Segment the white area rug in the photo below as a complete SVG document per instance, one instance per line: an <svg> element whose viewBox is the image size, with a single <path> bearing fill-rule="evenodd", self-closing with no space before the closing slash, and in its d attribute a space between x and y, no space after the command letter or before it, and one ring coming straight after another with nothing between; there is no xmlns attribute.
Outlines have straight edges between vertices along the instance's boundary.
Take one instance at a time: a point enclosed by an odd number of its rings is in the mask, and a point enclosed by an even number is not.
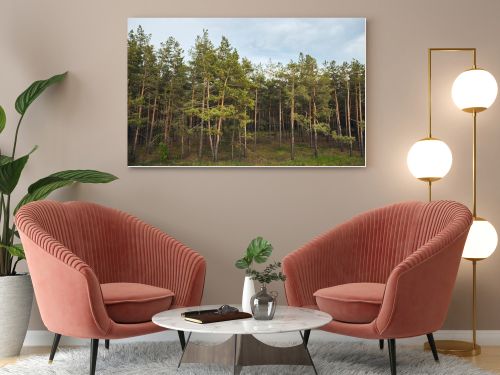
<svg viewBox="0 0 500 375"><path fill-rule="evenodd" d="M103 345L100 346L96 375L120 375L124 374L139 375L174 374L178 375L199 374L231 374L230 368L214 366L184 364L177 370L177 364L181 353L179 344L174 342L119 344L111 342L110 351L105 350ZM381 352L376 345L357 343L314 342L309 344L309 348L319 374L353 375L376 374L390 375L387 347ZM0 369L0 374L31 375L86 375L89 370L89 347L71 349L62 349L57 352L53 365L48 365L48 355L30 357ZM455 357L441 355L440 363L435 363L430 352L397 346L398 375L431 375L484 375L492 373L477 368L465 361ZM290 366L259 366L257 367L243 367L241 374L256 374L260 375L273 374L314 374L310 367Z"/></svg>

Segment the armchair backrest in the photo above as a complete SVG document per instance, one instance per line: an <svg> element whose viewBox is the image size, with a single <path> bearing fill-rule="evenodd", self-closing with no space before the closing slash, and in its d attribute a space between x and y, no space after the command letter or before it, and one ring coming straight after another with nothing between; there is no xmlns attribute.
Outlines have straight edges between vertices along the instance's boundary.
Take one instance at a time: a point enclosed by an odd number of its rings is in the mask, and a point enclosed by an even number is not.
<svg viewBox="0 0 500 375"><path fill-rule="evenodd" d="M431 251L439 251L451 241L460 241L464 231L468 231L472 219L470 211L460 203L449 201L435 201L430 203L420 202L404 202L372 210L358 215L344 223L317 237L283 259L283 268L287 277L285 287L288 303L294 306L303 306L316 304L313 293L319 289L347 283L367 282L386 283L395 268L427 244L443 236L447 239L442 246L433 246ZM456 275L460 254L455 252L453 256L456 261L450 263L450 274ZM463 243L457 243L458 248L463 247Z"/></svg>
<svg viewBox="0 0 500 375"><path fill-rule="evenodd" d="M351 222L356 228L351 245L351 253L350 262L352 280L342 282L370 282L385 283L394 268L414 252L454 222L462 218L463 206L455 202L447 201L420 202L410 201L395 204L372 210L354 217Z"/></svg>
<svg viewBox="0 0 500 375"><path fill-rule="evenodd" d="M124 280L125 276L120 273L129 273L126 262L131 261L127 254L130 249L130 244L123 229L127 220L135 219L123 212L88 202L59 202L46 200L30 206L29 215L31 220L42 230L55 239L88 265L95 273L101 283L113 282Z"/></svg>

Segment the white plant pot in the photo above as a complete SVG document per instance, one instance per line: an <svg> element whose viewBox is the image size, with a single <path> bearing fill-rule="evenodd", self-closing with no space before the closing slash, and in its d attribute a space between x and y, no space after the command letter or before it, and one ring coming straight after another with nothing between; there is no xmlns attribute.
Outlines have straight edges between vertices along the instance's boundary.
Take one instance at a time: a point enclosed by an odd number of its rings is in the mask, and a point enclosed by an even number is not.
<svg viewBox="0 0 500 375"><path fill-rule="evenodd" d="M250 301L253 295L255 295L255 291L254 282L251 278L250 276L245 276L244 285L243 284L242 303L242 310L243 312L252 313Z"/></svg>
<svg viewBox="0 0 500 375"><path fill-rule="evenodd" d="M27 332L31 311L33 299L33 289L30 275L5 276L0 277L0 358L10 357L19 355Z"/></svg>

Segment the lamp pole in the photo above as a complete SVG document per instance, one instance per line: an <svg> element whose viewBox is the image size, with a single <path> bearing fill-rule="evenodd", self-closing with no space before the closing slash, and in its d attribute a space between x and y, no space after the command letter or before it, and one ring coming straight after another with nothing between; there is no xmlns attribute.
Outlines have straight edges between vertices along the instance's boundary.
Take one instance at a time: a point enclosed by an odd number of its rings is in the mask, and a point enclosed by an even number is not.
<svg viewBox="0 0 500 375"><path fill-rule="evenodd" d="M472 356L480 354L481 349L476 341L477 309L476 269L478 259L474 258L465 258L472 261L473 270L472 279L473 283L472 288L472 344L467 342L454 340L439 340L435 341L438 352L445 354L450 354L460 356ZM473 64L472 65L473 69L476 69L477 52L476 48L428 48L428 127L429 137L432 137L432 56L433 52L468 52L472 53ZM472 108L473 122L473 211L473 217L476 218L476 155L477 157L476 136L477 111ZM432 198L432 181L429 180L428 189L429 187L429 202ZM430 350L430 346L427 342L424 346L425 350Z"/></svg>

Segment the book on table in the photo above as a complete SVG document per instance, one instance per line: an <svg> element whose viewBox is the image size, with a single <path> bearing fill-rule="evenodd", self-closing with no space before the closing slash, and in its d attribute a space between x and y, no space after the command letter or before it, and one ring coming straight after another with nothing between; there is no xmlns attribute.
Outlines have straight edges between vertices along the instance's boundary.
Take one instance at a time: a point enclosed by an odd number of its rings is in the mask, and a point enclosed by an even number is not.
<svg viewBox="0 0 500 375"><path fill-rule="evenodd" d="M216 309L208 310L192 311L184 313L182 315L186 321L201 324L205 324L226 321L242 319L252 318L252 314L237 311L233 312L221 313Z"/></svg>

